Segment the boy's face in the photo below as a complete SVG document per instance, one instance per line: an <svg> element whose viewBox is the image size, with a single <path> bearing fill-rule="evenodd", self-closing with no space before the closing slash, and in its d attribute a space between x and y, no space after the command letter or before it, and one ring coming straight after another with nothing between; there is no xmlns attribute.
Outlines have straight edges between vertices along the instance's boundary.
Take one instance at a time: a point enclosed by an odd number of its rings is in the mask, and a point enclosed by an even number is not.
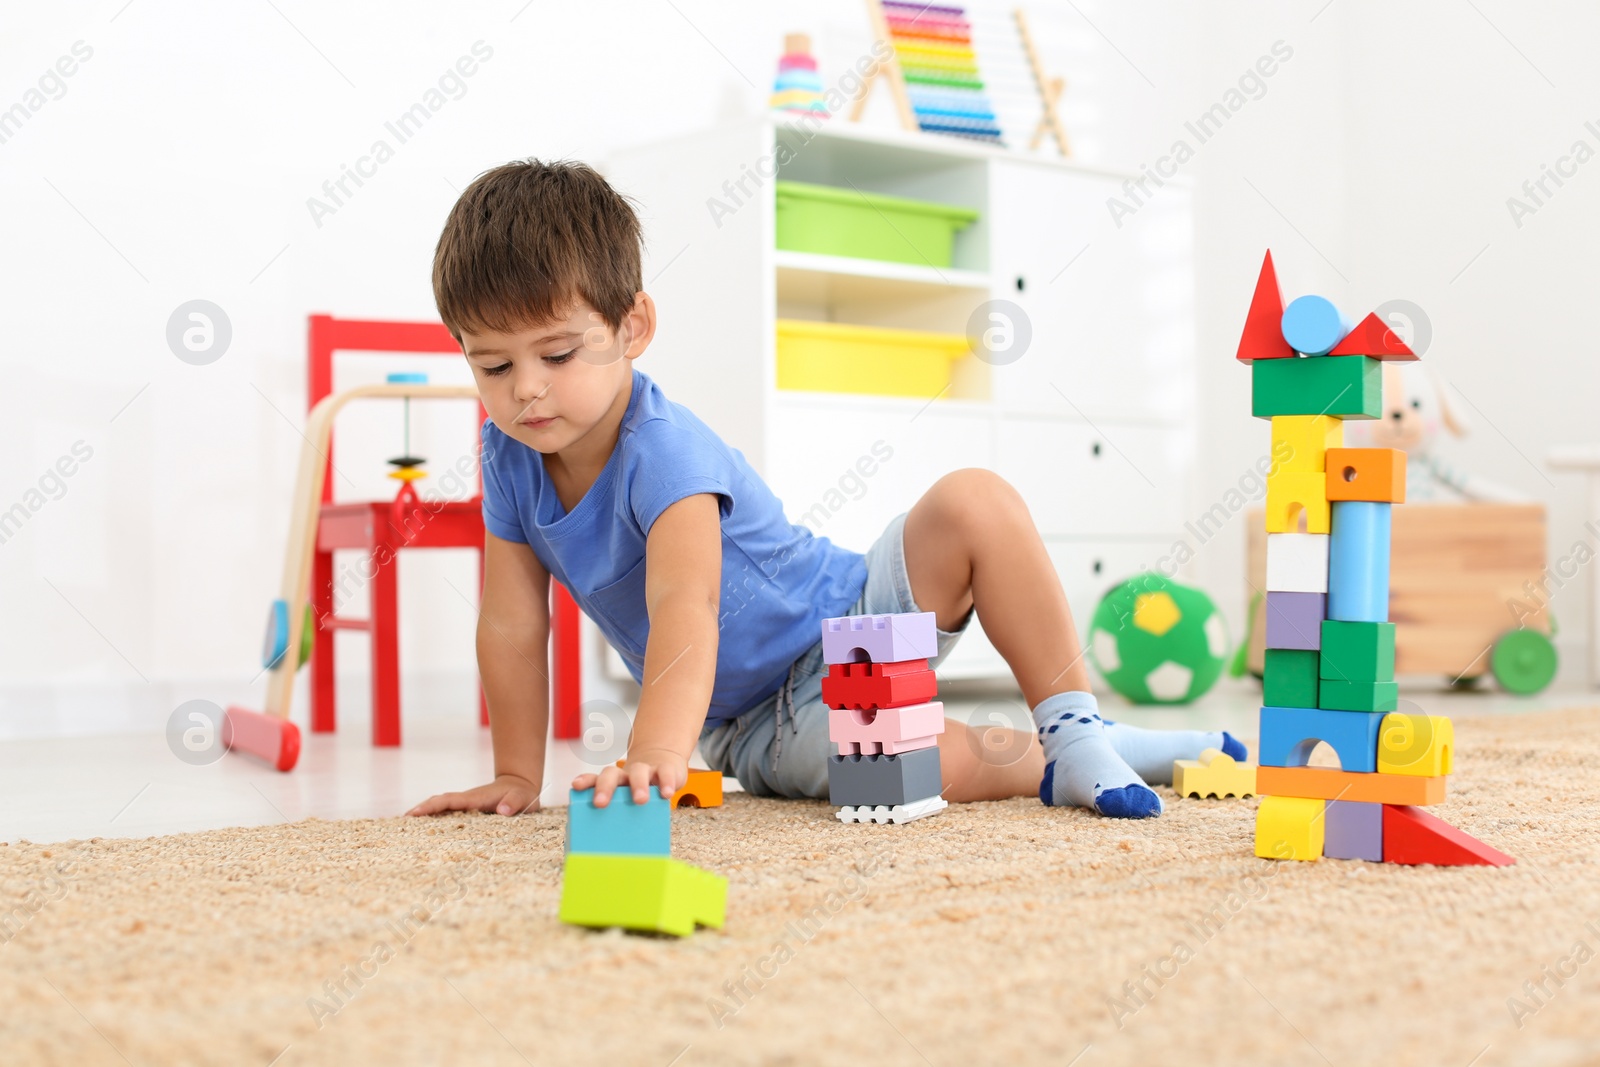
<svg viewBox="0 0 1600 1067"><path fill-rule="evenodd" d="M462 345L485 409L496 426L512 438L544 454L559 452L585 437L625 400L632 373L631 361L643 352L655 330L654 306L649 296L641 292L618 330L613 330L589 304L579 299L564 319L511 332L461 332Z"/></svg>

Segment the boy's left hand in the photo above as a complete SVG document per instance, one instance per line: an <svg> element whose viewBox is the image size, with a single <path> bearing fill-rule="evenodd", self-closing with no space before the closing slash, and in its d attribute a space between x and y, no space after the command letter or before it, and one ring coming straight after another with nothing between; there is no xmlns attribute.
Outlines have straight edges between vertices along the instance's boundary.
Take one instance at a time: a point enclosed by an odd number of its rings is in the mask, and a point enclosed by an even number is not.
<svg viewBox="0 0 1600 1067"><path fill-rule="evenodd" d="M644 749L630 751L623 767L609 766L599 772L580 775L573 780L572 787L581 790L595 788L594 805L601 809L608 805L613 794L620 786L631 789L634 802L641 805L649 801L649 785L657 784L663 797L669 798L687 783L687 758L669 749Z"/></svg>

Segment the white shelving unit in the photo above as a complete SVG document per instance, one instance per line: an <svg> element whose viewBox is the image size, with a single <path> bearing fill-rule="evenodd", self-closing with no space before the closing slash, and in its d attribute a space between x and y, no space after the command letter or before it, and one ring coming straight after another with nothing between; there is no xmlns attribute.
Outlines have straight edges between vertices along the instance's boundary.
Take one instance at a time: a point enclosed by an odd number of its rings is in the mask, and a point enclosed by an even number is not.
<svg viewBox="0 0 1600 1067"><path fill-rule="evenodd" d="M1153 563L1180 536L1193 455L1195 384L1192 236L1188 189L1170 182L1118 229L1106 209L1108 196L1124 196L1122 174L948 138L856 126L834 119L820 129L781 117L762 117L618 153L607 162L606 176L639 207L646 239L645 287L659 305L658 336L638 366L741 451L783 501L790 518L849 548L864 552L890 518L911 506L939 476L964 466L994 469L1022 491L1053 556L1081 629L1107 585ZM792 318L964 333L974 316L999 299L1021 308L1032 337L1021 357L997 366L970 355L957 363L952 387L935 399L782 391L776 385L775 319ZM958 234L950 269L775 250L774 181L795 180L976 208L980 219ZM1004 664L976 624L940 671L946 677L1006 676Z"/></svg>

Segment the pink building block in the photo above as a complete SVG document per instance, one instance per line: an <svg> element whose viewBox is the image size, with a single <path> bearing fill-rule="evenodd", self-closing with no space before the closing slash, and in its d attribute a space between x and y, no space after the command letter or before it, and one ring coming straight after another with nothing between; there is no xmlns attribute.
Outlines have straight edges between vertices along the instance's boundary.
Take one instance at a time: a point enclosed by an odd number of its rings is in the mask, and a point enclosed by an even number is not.
<svg viewBox="0 0 1600 1067"><path fill-rule="evenodd" d="M931 701L926 703L874 709L829 709L829 739L837 745L839 755L897 754L932 746L946 727L942 701Z"/></svg>

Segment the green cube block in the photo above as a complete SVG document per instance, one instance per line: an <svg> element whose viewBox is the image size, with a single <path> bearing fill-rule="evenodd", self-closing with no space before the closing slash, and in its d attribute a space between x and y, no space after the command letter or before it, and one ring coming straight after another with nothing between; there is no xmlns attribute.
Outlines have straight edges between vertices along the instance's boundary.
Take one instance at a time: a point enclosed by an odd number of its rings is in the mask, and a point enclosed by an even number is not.
<svg viewBox="0 0 1600 1067"><path fill-rule="evenodd" d="M1293 708L1317 708L1319 695L1318 652L1314 650L1286 649L1266 649L1263 678L1263 702L1266 706Z"/></svg>
<svg viewBox="0 0 1600 1067"><path fill-rule="evenodd" d="M684 936L691 934L697 925L721 928L725 920L727 879L669 857L586 853L572 853L566 857L559 914L561 922L588 927L614 927Z"/></svg>
<svg viewBox="0 0 1600 1067"><path fill-rule="evenodd" d="M1326 619L1321 623L1321 642L1319 670L1321 679L1356 682L1394 682L1395 654L1395 625L1389 622L1357 622Z"/></svg>
<svg viewBox="0 0 1600 1067"><path fill-rule="evenodd" d="M1375 682L1344 681L1321 679L1318 708L1358 712L1394 712L1398 705L1398 687L1395 681Z"/></svg>
<svg viewBox="0 0 1600 1067"><path fill-rule="evenodd" d="M1364 356L1319 356L1313 357L1258 359L1252 364L1252 410L1254 416L1264 418L1286 415L1324 415L1352 419L1380 418L1382 411L1382 384L1381 361Z"/></svg>

